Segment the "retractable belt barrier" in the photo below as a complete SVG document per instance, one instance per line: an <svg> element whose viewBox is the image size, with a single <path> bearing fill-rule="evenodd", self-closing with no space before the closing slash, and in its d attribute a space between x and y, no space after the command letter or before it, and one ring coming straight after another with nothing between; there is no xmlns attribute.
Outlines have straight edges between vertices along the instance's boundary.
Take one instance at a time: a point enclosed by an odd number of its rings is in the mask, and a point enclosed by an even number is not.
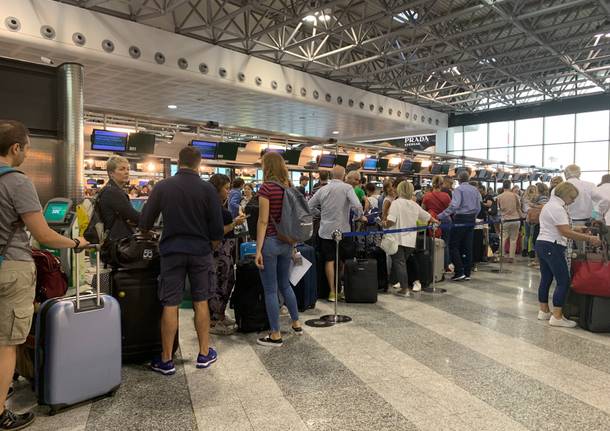
<svg viewBox="0 0 610 431"><path fill-rule="evenodd" d="M430 230L435 229L446 229L466 227L474 227L478 225L485 225L494 224L493 222L485 221L480 222L470 223L445 223L438 225L419 226L397 229L389 229L376 231L362 232L343 232L342 234L343 238L364 236L384 234L391 234L409 232L414 232Z"/></svg>

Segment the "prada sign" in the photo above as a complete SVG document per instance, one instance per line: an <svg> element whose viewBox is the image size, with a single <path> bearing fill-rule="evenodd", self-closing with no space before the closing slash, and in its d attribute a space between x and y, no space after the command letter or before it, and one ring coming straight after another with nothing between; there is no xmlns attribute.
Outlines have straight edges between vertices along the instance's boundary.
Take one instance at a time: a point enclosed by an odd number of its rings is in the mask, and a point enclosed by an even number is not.
<svg viewBox="0 0 610 431"><path fill-rule="evenodd" d="M436 135L424 135L422 136L416 136L406 137L404 141L404 148L410 148L416 150L424 150L428 148L436 145Z"/></svg>

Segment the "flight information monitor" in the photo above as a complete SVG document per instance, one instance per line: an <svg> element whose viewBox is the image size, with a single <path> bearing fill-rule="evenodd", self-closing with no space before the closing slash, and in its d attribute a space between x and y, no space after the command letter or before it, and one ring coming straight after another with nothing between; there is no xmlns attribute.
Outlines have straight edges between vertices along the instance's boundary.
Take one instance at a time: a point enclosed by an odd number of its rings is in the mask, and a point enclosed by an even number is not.
<svg viewBox="0 0 610 431"><path fill-rule="evenodd" d="M443 175L448 175L450 167L450 165L448 164L442 164L441 167L441 172L439 172Z"/></svg>
<svg viewBox="0 0 610 431"><path fill-rule="evenodd" d="M127 148L127 143L128 135L127 133L104 130L98 129L94 129L91 138L91 149L101 151L125 152Z"/></svg>
<svg viewBox="0 0 610 431"><path fill-rule="evenodd" d="M233 142L219 142L217 148L217 159L224 160L235 161L237 157L238 147L239 149L239 143Z"/></svg>
<svg viewBox="0 0 610 431"><path fill-rule="evenodd" d="M412 173L413 171L413 162L410 160L406 160L404 161L403 161L400 167L400 172L405 173Z"/></svg>
<svg viewBox="0 0 610 431"><path fill-rule="evenodd" d="M319 167L328 168L333 168L335 164L336 159L336 155L334 154L324 154L320 156L320 157L318 165Z"/></svg>
<svg viewBox="0 0 610 431"><path fill-rule="evenodd" d="M441 172L442 165L437 163L433 163L431 166L430 170L431 174L437 175L435 174L440 174Z"/></svg>
<svg viewBox="0 0 610 431"><path fill-rule="evenodd" d="M386 171L388 170L389 160L387 159L378 159L378 162L377 167L379 171Z"/></svg>
<svg viewBox="0 0 610 431"><path fill-rule="evenodd" d="M217 155L217 149L218 143L216 142L194 140L191 141L191 145L199 150L203 159L216 159Z"/></svg>
<svg viewBox="0 0 610 431"><path fill-rule="evenodd" d="M363 169L366 170L377 170L377 168L378 160L375 158L368 158L364 160L363 165Z"/></svg>
<svg viewBox="0 0 610 431"><path fill-rule="evenodd" d="M155 143L156 139L155 135L148 133L139 132L130 134L128 140L128 151L137 153L142 154L154 154L155 148Z"/></svg>
<svg viewBox="0 0 610 431"><path fill-rule="evenodd" d="M301 153L301 150L295 149L289 149L284 152L283 155L285 162L290 165L298 165Z"/></svg>

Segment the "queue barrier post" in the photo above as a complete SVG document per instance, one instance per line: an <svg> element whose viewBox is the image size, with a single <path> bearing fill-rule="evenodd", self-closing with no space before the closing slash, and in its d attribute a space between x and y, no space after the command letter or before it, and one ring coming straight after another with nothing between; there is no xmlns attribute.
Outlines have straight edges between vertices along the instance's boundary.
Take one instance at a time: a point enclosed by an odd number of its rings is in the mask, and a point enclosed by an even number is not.
<svg viewBox="0 0 610 431"><path fill-rule="evenodd" d="M504 223L502 219L500 219L500 262L499 268L492 269L491 272L498 273L510 273L511 271L503 268L504 256L504 235L503 237L504 231Z"/></svg>
<svg viewBox="0 0 610 431"><path fill-rule="evenodd" d="M436 270L436 235L437 225L433 223L432 228L432 248L431 252L432 268L432 287L428 287L422 288L423 291L428 293L439 294L446 293L446 289L436 287L436 280L435 276ZM424 235L424 246L425 248L426 238Z"/></svg>
<svg viewBox="0 0 610 431"><path fill-rule="evenodd" d="M332 235L333 239L335 242L336 251L335 256L335 291L334 314L326 315L321 316L319 319L314 319L304 322L308 326L321 328L333 326L339 323L346 323L352 321L351 317L344 315L339 315L337 311L337 307L339 300L339 290L340 286L339 282L340 276L340 268L339 255L340 243L343 238L343 233L339 230L335 230Z"/></svg>

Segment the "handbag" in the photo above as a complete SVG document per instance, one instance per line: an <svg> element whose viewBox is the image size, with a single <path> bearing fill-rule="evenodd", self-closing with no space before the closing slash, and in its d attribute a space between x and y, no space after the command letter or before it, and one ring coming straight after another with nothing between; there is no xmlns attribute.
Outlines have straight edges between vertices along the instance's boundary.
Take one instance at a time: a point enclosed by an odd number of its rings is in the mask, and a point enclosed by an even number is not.
<svg viewBox="0 0 610 431"><path fill-rule="evenodd" d="M380 248L389 255L393 255L397 253L399 244L398 243L398 239L396 238L396 234L384 234L380 244Z"/></svg>
<svg viewBox="0 0 610 431"><path fill-rule="evenodd" d="M159 264L160 259L159 248L159 234L152 232L144 233L140 232L115 241L108 241L102 246L101 255L102 261L108 265L115 268L134 269L146 269Z"/></svg>
<svg viewBox="0 0 610 431"><path fill-rule="evenodd" d="M610 265L607 258L608 246L603 240L601 253L584 253L584 259L576 259L572 260L571 265L572 282L571 287L574 292L581 294L604 297L610 297Z"/></svg>

